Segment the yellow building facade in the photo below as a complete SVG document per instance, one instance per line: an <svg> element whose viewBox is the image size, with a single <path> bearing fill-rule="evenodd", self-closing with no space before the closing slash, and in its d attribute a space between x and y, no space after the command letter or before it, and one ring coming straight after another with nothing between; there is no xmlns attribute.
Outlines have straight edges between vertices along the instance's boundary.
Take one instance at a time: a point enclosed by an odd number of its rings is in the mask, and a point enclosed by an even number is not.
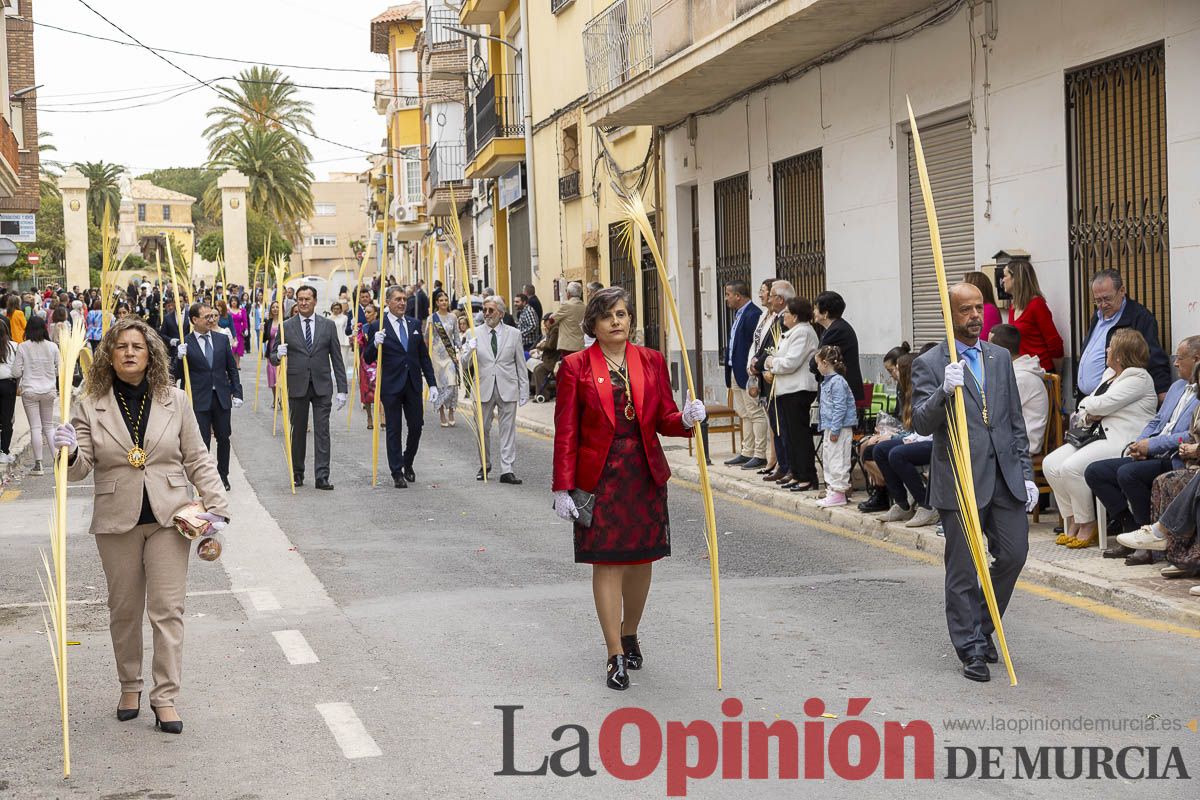
<svg viewBox="0 0 1200 800"><path fill-rule="evenodd" d="M171 234L189 264L193 261L195 234L192 212L196 198L182 193L157 186L147 180L136 179L131 181L132 198L136 215L136 230L138 241L155 240L162 235Z"/></svg>

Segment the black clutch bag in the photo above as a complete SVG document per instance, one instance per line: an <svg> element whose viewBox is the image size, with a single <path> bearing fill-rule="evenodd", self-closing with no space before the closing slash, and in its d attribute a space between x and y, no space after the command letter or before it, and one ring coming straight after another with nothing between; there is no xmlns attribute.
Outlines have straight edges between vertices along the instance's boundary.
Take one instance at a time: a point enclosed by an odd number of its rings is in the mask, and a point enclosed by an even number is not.
<svg viewBox="0 0 1200 800"><path fill-rule="evenodd" d="M1089 426L1079 426L1069 429L1065 436L1065 441L1078 449L1082 448L1093 442L1107 438L1100 421Z"/></svg>
<svg viewBox="0 0 1200 800"><path fill-rule="evenodd" d="M582 527L587 528L592 524L595 499L595 495L584 491L580 489L573 489L568 493L575 505L579 516L574 521Z"/></svg>

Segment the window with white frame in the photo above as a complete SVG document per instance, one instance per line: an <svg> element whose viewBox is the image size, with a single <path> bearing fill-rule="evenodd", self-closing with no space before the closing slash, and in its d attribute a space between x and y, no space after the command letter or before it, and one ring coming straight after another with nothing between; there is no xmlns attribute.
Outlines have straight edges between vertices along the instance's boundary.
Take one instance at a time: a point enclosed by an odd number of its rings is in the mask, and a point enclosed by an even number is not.
<svg viewBox="0 0 1200 800"><path fill-rule="evenodd" d="M307 241L307 245L313 247L325 247L323 246L333 247L337 246L337 239L336 235L330 234L313 234L308 237Z"/></svg>
<svg viewBox="0 0 1200 800"><path fill-rule="evenodd" d="M319 217L324 216L336 216L336 203L320 202L314 204L314 215Z"/></svg>
<svg viewBox="0 0 1200 800"><path fill-rule="evenodd" d="M422 167L419 148L410 147L401 149L401 166L404 177L404 202L409 204L414 203L419 203L423 201L422 179Z"/></svg>

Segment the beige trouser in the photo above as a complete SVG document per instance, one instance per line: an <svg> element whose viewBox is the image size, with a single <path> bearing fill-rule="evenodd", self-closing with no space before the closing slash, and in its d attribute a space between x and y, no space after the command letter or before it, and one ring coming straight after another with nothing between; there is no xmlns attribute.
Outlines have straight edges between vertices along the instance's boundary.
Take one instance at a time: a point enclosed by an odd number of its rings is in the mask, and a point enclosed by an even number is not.
<svg viewBox="0 0 1200 800"><path fill-rule="evenodd" d="M748 458L766 459L767 454L767 446L770 439L769 423L765 408L745 390L734 386L732 390L734 410L743 421L743 439L740 454Z"/></svg>
<svg viewBox="0 0 1200 800"><path fill-rule="evenodd" d="M137 526L125 534L97 534L95 538L107 582L110 629L119 680L123 692L140 692L143 688L143 616L148 615L153 631L153 686L149 698L151 707L173 706L180 688L184 631L183 616L190 543L173 528L162 528L153 523Z"/></svg>
<svg viewBox="0 0 1200 800"><path fill-rule="evenodd" d="M1071 517L1075 523L1084 524L1091 523L1096 519L1094 494L1086 482L1084 473L1088 465L1096 461L1119 457L1124 449L1124 442L1100 438L1080 450L1069 444L1063 445L1044 457L1042 466L1045 477L1053 492L1059 512L1064 518Z"/></svg>

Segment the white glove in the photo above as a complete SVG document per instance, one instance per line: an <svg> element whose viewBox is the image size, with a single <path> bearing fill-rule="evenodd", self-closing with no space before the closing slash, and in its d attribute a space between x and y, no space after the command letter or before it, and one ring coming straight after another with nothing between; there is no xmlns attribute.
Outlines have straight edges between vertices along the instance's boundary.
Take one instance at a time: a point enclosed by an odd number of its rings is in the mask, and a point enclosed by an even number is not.
<svg viewBox="0 0 1200 800"><path fill-rule="evenodd" d="M234 409L240 408L243 404L243 399L235 397L232 400L232 405Z"/></svg>
<svg viewBox="0 0 1200 800"><path fill-rule="evenodd" d="M69 452L72 453L77 449L77 439L75 430L71 424L61 424L55 430L52 443L56 450L62 447L67 447Z"/></svg>
<svg viewBox="0 0 1200 800"><path fill-rule="evenodd" d="M177 346L179 344L179 340L176 338L171 338L170 341L170 346L173 347Z"/></svg>
<svg viewBox="0 0 1200 800"><path fill-rule="evenodd" d="M519 399L518 403L519 407L522 407L528 403L530 398L528 394L523 394Z"/></svg>
<svg viewBox="0 0 1200 800"><path fill-rule="evenodd" d="M386 332L382 330L378 330L374 335L374 342L377 347L385 343L386 336Z"/></svg>
<svg viewBox="0 0 1200 800"><path fill-rule="evenodd" d="M187 354L187 347L186 343L181 343L176 346L177 357L181 359L185 358Z"/></svg>
<svg viewBox="0 0 1200 800"><path fill-rule="evenodd" d="M228 520L225 518L206 511L197 515L197 518L205 520L211 523L213 532L219 532L227 528Z"/></svg>
<svg viewBox="0 0 1200 800"><path fill-rule="evenodd" d="M279 344L277 348L277 354L279 358L283 358L287 356L288 350L288 346L285 344Z"/></svg>
<svg viewBox="0 0 1200 800"><path fill-rule="evenodd" d="M706 419L706 410L703 401L697 399L686 402L682 412L682 421L685 427L689 428L693 427L696 423Z"/></svg>
<svg viewBox="0 0 1200 800"><path fill-rule="evenodd" d="M956 388L964 386L964 376L967 365L965 359L959 362L950 364L946 367L942 389L948 395L953 395Z"/></svg>
<svg viewBox="0 0 1200 800"><path fill-rule="evenodd" d="M774 356L768 356L764 363L764 367L769 370L773 367L774 360Z"/></svg>
<svg viewBox="0 0 1200 800"><path fill-rule="evenodd" d="M1029 481L1025 481L1025 486L1027 494L1027 499L1026 508L1027 512L1032 512L1036 507L1039 501L1040 494L1038 486L1033 482Z"/></svg>
<svg viewBox="0 0 1200 800"><path fill-rule="evenodd" d="M553 493L554 499L554 508L557 515L561 518L568 521L578 518L579 513L574 502L567 491L557 491Z"/></svg>
<svg viewBox="0 0 1200 800"><path fill-rule="evenodd" d="M429 386L429 399L430 403L435 405L439 402L440 394L439 389L435 386Z"/></svg>
<svg viewBox="0 0 1200 800"><path fill-rule="evenodd" d="M340 411L345 407L347 400L347 393L340 393L340 392L335 395L336 410Z"/></svg>
<svg viewBox="0 0 1200 800"><path fill-rule="evenodd" d="M465 346L465 352L469 355L473 351L477 349L477 341L474 337L466 341Z"/></svg>

